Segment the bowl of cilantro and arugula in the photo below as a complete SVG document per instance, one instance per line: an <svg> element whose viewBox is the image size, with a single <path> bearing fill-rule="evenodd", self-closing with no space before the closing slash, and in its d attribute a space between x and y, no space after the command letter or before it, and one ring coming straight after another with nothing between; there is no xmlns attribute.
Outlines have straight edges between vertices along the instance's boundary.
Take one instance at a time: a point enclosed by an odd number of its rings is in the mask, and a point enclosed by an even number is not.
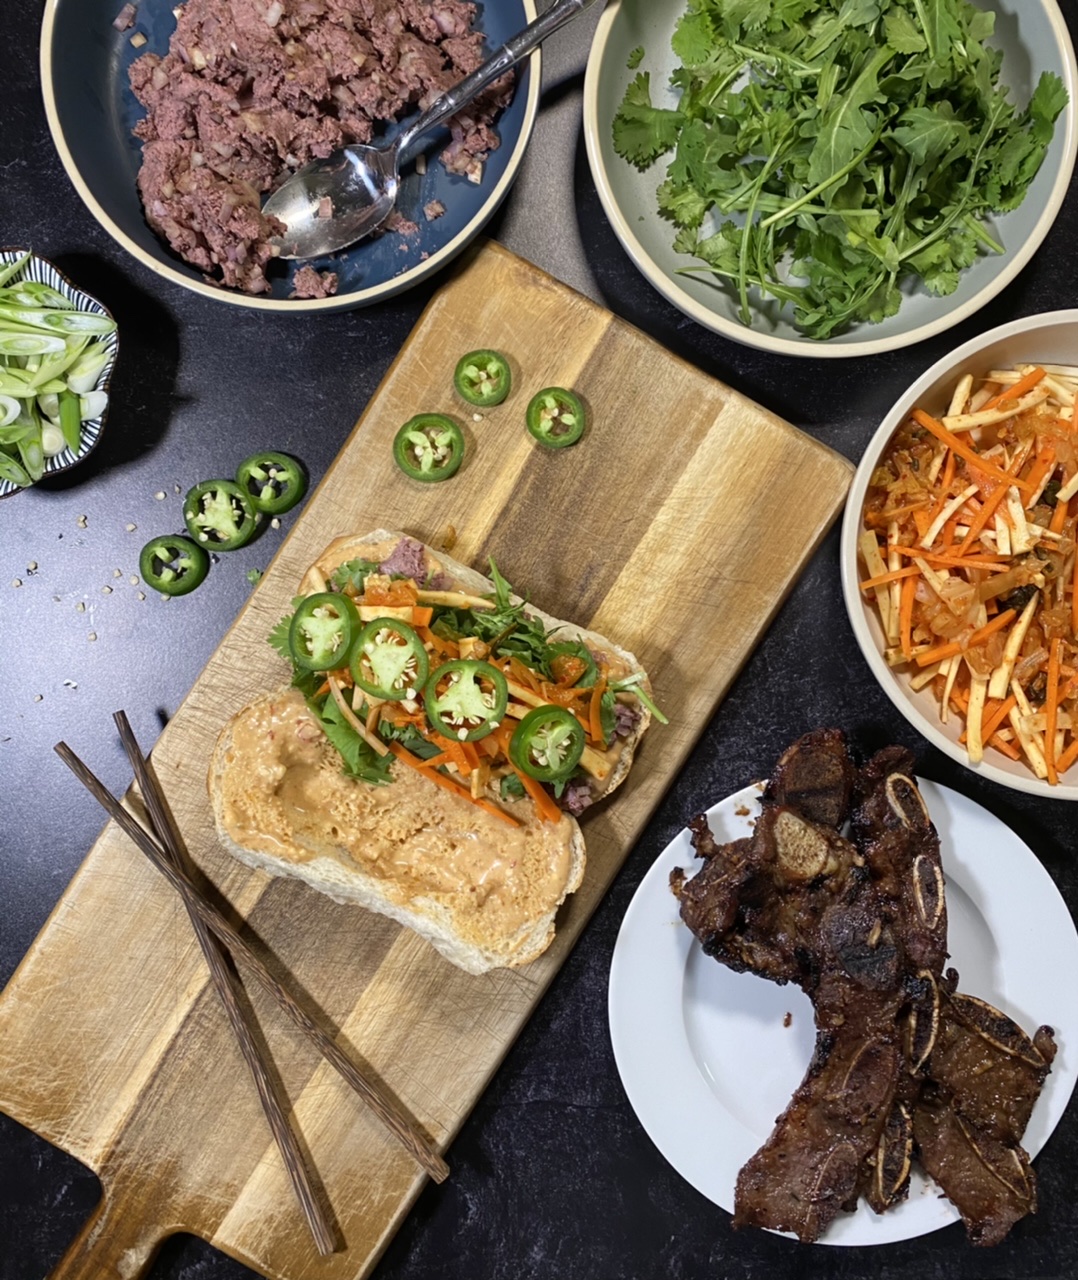
<svg viewBox="0 0 1078 1280"><path fill-rule="evenodd" d="M1043 240L1063 203L1078 151L1078 67L1056 0L619 0L604 12L589 59L585 90L585 136L591 169L607 216L628 254L654 287L684 313L716 332L754 347L792 355L846 357L882 352L918 342L957 324L990 300L1016 276Z"/></svg>

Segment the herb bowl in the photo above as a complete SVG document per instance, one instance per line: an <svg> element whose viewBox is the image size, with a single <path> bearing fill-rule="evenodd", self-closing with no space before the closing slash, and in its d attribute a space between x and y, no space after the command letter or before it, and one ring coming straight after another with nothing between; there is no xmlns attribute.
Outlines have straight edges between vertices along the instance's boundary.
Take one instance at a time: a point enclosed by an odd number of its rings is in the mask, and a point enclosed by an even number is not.
<svg viewBox="0 0 1078 1280"><path fill-rule="evenodd" d="M987 224L1006 252L982 254L961 276L957 289L947 296L935 297L920 285L906 287L899 312L877 324L860 323L841 334L822 340L809 338L793 325L791 310L751 292L751 326L741 324L736 288L725 287L710 276L682 273L700 261L673 249L675 225L660 215L656 194L674 152L667 152L642 173L614 151L612 125L629 83L640 72L649 72L653 105L675 108L679 94L668 83L679 62L670 45L675 25L687 8L687 0L615 0L602 15L588 62L585 84L584 127L589 164L604 210L622 246L645 277L668 301L705 327L745 345L787 355L838 358L873 354L908 346L951 328L977 311L1013 280L1043 241L1059 211L1068 188L1078 150L1078 69L1067 28L1056 0L972 0L976 7L996 12L996 31L990 43L1003 52L1001 83L1009 87L1013 103L1024 109L1042 72L1058 74L1069 96L1042 166L1019 207Z"/></svg>
<svg viewBox="0 0 1078 1280"><path fill-rule="evenodd" d="M45 284L63 295L75 310L114 319L109 311L96 299L80 290L48 260L32 252L16 280ZM98 415L82 422L78 449L67 447L45 459L43 479L66 471L83 461L96 446L103 432L108 412L107 405ZM106 359L92 387L93 391L107 394L118 352L118 334L115 330L99 339ZM28 250L20 248L1 248L0 253L0 272L26 255ZM0 476L0 499L23 491L24 487Z"/></svg>
<svg viewBox="0 0 1078 1280"><path fill-rule="evenodd" d="M1012 789L1050 799L1078 800L1078 765L1054 786L1037 778L1023 761L1013 761L990 749L979 764L972 764L958 739L963 723L953 715L945 724L940 721L938 703L929 690L914 692L907 676L890 668L883 655L884 637L875 606L858 585L866 574L858 558L858 541L863 529L862 512L871 478L895 432L918 406L935 415L944 414L955 384L966 372L976 378L991 368L1006 368L1021 364L1058 364L1074 366L1078 361L1078 310L1065 310L1026 317L981 334L941 359L909 387L884 419L866 449L854 477L846 507L840 540L840 569L847 612L860 649L883 691L907 720L933 746L975 774Z"/></svg>

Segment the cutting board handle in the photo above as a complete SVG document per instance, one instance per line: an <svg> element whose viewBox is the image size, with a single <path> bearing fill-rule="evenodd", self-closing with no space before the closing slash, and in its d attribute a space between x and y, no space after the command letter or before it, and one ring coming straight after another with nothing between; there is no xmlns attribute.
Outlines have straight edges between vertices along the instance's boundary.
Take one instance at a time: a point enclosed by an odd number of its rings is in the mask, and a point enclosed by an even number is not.
<svg viewBox="0 0 1078 1280"><path fill-rule="evenodd" d="M162 1238L158 1229L141 1218L137 1205L129 1203L126 1212L113 1213L111 1206L115 1201L104 1197L50 1275L49 1280L137 1280L147 1272Z"/></svg>

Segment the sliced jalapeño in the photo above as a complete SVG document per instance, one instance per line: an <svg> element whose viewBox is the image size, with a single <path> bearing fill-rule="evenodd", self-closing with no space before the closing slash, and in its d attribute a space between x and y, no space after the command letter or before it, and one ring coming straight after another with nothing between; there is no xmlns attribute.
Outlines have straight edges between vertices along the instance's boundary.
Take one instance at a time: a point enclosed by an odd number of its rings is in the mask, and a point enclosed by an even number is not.
<svg viewBox="0 0 1078 1280"><path fill-rule="evenodd" d="M584 729L572 712L555 705L546 705L535 708L523 717L510 740L509 755L513 764L528 776L543 782L553 782L565 780L571 775L582 757L585 745Z"/></svg>
<svg viewBox="0 0 1078 1280"><path fill-rule="evenodd" d="M319 592L304 599L295 612L289 629L289 646L294 663L299 667L315 671L339 669L348 665L349 654L359 629L358 611L349 596L335 592Z"/></svg>
<svg viewBox="0 0 1078 1280"><path fill-rule="evenodd" d="M408 623L392 617L379 617L366 624L359 633L352 652L350 667L355 684L370 696L386 700L415 699L426 684L429 672L429 661L421 638Z"/></svg>
<svg viewBox="0 0 1078 1280"><path fill-rule="evenodd" d="M455 659L442 664L430 675L424 690L424 701L427 718L434 729L444 737L465 741L475 741L486 736L499 726L506 713L508 702L508 685L504 675L488 662L466 659Z"/></svg>
<svg viewBox="0 0 1078 1280"><path fill-rule="evenodd" d="M464 439L460 427L450 418L442 414L426 413L413 417L401 427L395 438L393 446L394 457L401 470L411 478L425 482L436 482L448 479L459 469L464 457Z"/></svg>
<svg viewBox="0 0 1078 1280"><path fill-rule="evenodd" d="M585 410L581 401L573 392L557 387L549 387L537 393L529 403L526 413L526 422L529 431L538 442L551 449L558 449L570 446L580 439L585 427Z"/></svg>
<svg viewBox="0 0 1078 1280"><path fill-rule="evenodd" d="M245 546L254 535L259 516L247 493L233 481L225 479L213 479L196 484L186 495L183 506L184 521L192 538L206 549L214 551L229 551Z"/></svg>
<svg viewBox="0 0 1078 1280"><path fill-rule="evenodd" d="M479 407L493 407L503 402L509 394L511 383L511 372L506 359L497 352L489 349L482 349L468 353L459 360L454 373L454 386L460 396L470 404Z"/></svg>
<svg viewBox="0 0 1078 1280"><path fill-rule="evenodd" d="M184 535L163 535L151 539L142 549L139 559L139 571L144 582L152 589L169 596L185 595L200 585L207 575L210 565L209 555L205 549Z"/></svg>

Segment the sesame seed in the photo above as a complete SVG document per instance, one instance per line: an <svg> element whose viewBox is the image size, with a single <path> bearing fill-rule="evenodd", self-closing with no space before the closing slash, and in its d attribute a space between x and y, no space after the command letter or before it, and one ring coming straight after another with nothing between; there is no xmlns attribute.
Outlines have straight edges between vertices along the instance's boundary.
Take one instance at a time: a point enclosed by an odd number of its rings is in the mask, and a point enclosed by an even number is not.
<svg viewBox="0 0 1078 1280"><path fill-rule="evenodd" d="M79 601L75 606L76 611L80 613L84 613L86 609L86 605L84 601Z"/></svg>
<svg viewBox="0 0 1078 1280"><path fill-rule="evenodd" d="M98 637L96 632L92 631L89 632L87 637L88 641L92 642L96 641Z"/></svg>
<svg viewBox="0 0 1078 1280"><path fill-rule="evenodd" d="M165 500L166 496L165 491L159 490L153 495L156 500L161 501Z"/></svg>
<svg viewBox="0 0 1078 1280"><path fill-rule="evenodd" d="M113 570L113 578L119 578L123 576L121 569L117 568Z"/></svg>
<svg viewBox="0 0 1078 1280"><path fill-rule="evenodd" d="M138 585L140 580L138 576L139 575L131 574L129 578L130 585Z"/></svg>
<svg viewBox="0 0 1078 1280"><path fill-rule="evenodd" d="M34 695L33 701L36 703L42 702L44 696L39 693Z"/></svg>
<svg viewBox="0 0 1078 1280"><path fill-rule="evenodd" d="M129 522L125 526L125 530L130 533L137 530L137 524Z"/></svg>
<svg viewBox="0 0 1078 1280"><path fill-rule="evenodd" d="M35 561L30 561L27 566L27 572L31 574L37 571L38 567L38 563Z"/></svg>
<svg viewBox="0 0 1078 1280"><path fill-rule="evenodd" d="M106 585L101 588L101 593L107 595L112 593L114 589L110 586Z"/></svg>
<svg viewBox="0 0 1078 1280"><path fill-rule="evenodd" d="M78 528L85 529L88 525L88 517L84 514L77 517L76 523Z"/></svg>
<svg viewBox="0 0 1078 1280"><path fill-rule="evenodd" d="M146 598L145 592L139 591L137 594L137 599L143 602Z"/></svg>
<svg viewBox="0 0 1078 1280"><path fill-rule="evenodd" d="M22 586L22 580L19 578L13 578L10 585L14 588L18 588Z"/></svg>

